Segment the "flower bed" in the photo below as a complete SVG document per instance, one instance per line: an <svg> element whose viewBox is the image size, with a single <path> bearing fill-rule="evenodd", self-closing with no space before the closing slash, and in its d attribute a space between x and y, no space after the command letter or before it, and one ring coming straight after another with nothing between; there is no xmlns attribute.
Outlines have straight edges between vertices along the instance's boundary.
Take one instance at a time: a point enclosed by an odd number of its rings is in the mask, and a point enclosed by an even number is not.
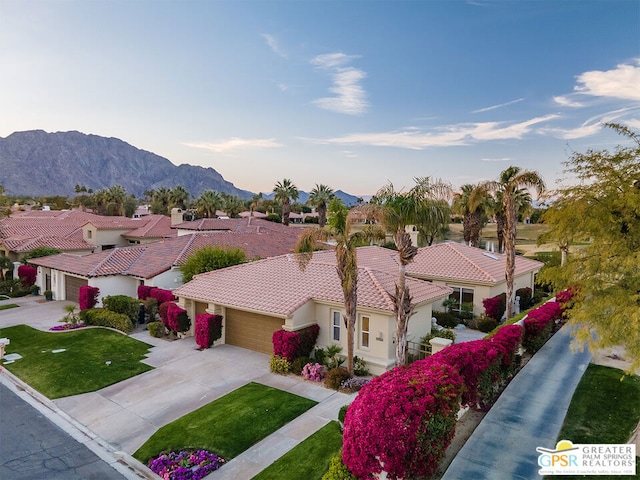
<svg viewBox="0 0 640 480"><path fill-rule="evenodd" d="M158 457L149 459L148 466L152 471L166 480L199 480L221 467L225 460L217 455L204 450L186 451L184 450L179 452L162 453Z"/></svg>
<svg viewBox="0 0 640 480"><path fill-rule="evenodd" d="M62 331L78 329L86 327L86 325L82 324L75 324L68 323L61 325L57 325L48 329L51 331Z"/></svg>

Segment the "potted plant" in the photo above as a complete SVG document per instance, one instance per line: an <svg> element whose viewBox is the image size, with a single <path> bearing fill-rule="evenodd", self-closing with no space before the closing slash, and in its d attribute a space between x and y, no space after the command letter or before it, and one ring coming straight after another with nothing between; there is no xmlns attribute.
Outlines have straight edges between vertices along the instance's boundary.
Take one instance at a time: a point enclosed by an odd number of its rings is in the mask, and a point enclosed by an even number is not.
<svg viewBox="0 0 640 480"><path fill-rule="evenodd" d="M49 301L51 301L53 298L53 292L50 290L45 290L44 293L45 299Z"/></svg>
<svg viewBox="0 0 640 480"><path fill-rule="evenodd" d="M39 290L40 290L39 286L35 285L32 285L31 290L31 294L35 296L39 295Z"/></svg>

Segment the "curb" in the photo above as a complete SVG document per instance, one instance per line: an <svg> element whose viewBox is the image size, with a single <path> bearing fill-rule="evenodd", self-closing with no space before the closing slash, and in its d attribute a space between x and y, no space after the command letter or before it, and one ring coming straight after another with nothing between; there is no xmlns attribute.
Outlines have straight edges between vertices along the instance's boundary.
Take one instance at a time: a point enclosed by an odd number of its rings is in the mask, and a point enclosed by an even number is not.
<svg viewBox="0 0 640 480"><path fill-rule="evenodd" d="M129 454L114 449L110 444L99 437L86 427L78 422L63 411L52 401L28 385L2 366L0 366L0 382L6 386L68 434L84 445L128 480L134 480L145 479L152 480L160 478L143 464Z"/></svg>

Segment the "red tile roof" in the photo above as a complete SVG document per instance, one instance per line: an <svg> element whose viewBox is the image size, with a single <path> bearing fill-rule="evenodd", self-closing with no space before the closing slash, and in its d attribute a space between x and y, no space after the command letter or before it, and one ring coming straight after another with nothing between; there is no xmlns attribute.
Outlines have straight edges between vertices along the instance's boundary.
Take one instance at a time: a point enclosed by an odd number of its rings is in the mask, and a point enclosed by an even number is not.
<svg viewBox="0 0 640 480"><path fill-rule="evenodd" d="M249 217L243 218L224 219L218 218L207 218L181 223L173 226L173 228L182 230L205 231L220 231L224 230L238 232L255 232L259 233L269 231L286 232L296 228L286 226L275 222L271 222L260 218Z"/></svg>
<svg viewBox="0 0 640 480"><path fill-rule="evenodd" d="M335 256L327 256L322 251L318 258L314 257L305 269L301 268L293 255L285 255L198 275L190 282L173 291L176 295L207 302L213 302L232 307L263 312L273 315L288 317L302 305L312 299L320 301L342 304L344 299L339 279L336 272ZM367 267L360 267L358 275L358 306L390 312L394 310L391 296L395 290L397 275ZM428 282L407 277L407 283L416 304L431 302L447 296L451 289Z"/></svg>
<svg viewBox="0 0 640 480"><path fill-rule="evenodd" d="M145 223L143 225L122 235L128 238L168 238L177 236L177 231L171 228L171 218L163 215L147 215L137 220Z"/></svg>

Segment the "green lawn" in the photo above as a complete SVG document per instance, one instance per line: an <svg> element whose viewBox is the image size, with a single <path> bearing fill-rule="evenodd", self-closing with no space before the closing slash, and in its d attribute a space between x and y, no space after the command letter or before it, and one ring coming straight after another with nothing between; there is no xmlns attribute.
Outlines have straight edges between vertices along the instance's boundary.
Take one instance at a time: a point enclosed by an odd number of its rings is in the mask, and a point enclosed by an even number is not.
<svg viewBox="0 0 640 480"><path fill-rule="evenodd" d="M20 306L16 304L7 304L5 305L0 305L0 310L4 310L14 308L16 308Z"/></svg>
<svg viewBox="0 0 640 480"><path fill-rule="evenodd" d="M135 458L146 464L150 457L156 456L163 451L177 451L187 448L204 449L219 455L228 461L280 428L316 404L317 402L271 387L255 383L250 383L180 418L161 428L133 454Z"/></svg>
<svg viewBox="0 0 640 480"><path fill-rule="evenodd" d="M321 480L322 476L327 472L331 458L340 451L342 444L342 434L338 422L334 421L320 429L253 478L252 480Z"/></svg>
<svg viewBox="0 0 640 480"><path fill-rule="evenodd" d="M0 330L0 337L8 337L11 343L6 347L6 353L18 353L23 357L4 367L12 373L50 399L94 391L152 369L153 368L140 362L152 346L113 331L99 328L91 328L61 332L44 332L25 325L18 325Z"/></svg>
<svg viewBox="0 0 640 480"><path fill-rule="evenodd" d="M624 372L617 369L590 364L576 389L557 440L569 440L576 444L622 444L628 441L640 419L640 376L627 376L621 381ZM640 469L637 461L636 476L596 476L600 480L616 480L626 478L640 479ZM583 478L593 478L590 476L548 476L547 478L555 478L568 480Z"/></svg>

